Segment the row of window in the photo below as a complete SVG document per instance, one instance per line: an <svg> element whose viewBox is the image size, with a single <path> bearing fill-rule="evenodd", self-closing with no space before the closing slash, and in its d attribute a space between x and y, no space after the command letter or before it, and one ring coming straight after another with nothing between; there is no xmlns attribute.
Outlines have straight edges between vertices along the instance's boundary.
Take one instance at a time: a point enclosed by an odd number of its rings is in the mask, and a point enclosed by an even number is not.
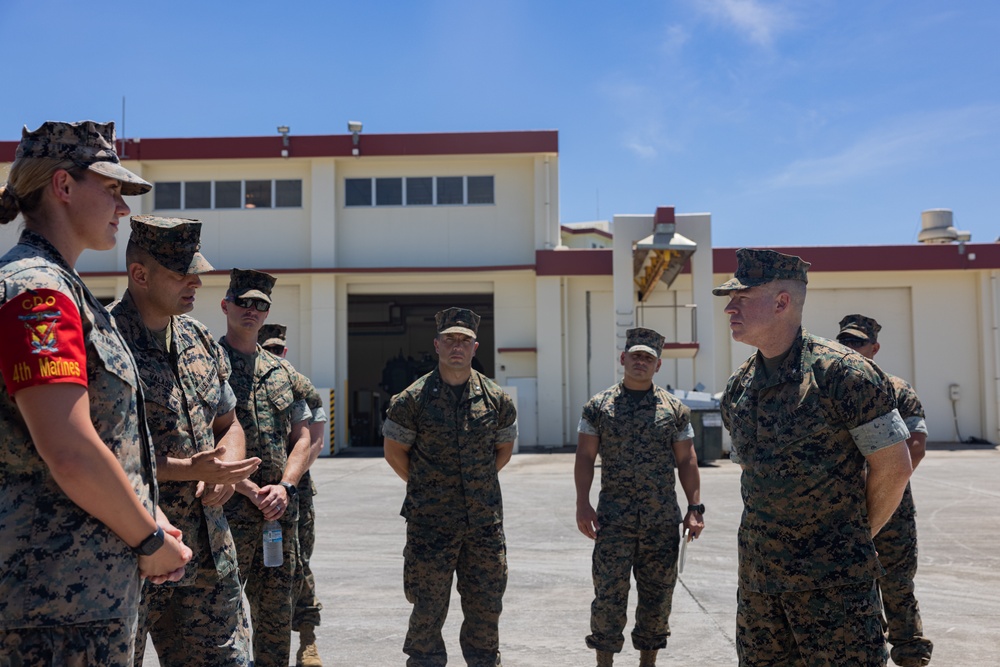
<svg viewBox="0 0 1000 667"><path fill-rule="evenodd" d="M241 209L302 207L302 180L294 180L195 181L179 182L155 182L154 187L154 209Z"/></svg>
<svg viewBox="0 0 1000 667"><path fill-rule="evenodd" d="M473 205L494 204L494 176L444 176L434 177L345 178L345 205L349 207L459 205Z"/></svg>

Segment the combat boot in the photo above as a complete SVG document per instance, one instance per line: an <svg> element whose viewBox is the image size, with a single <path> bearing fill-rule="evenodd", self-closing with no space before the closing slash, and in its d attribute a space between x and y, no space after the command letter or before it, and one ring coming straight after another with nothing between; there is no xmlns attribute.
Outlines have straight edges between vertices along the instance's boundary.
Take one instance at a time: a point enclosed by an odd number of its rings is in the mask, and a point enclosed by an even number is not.
<svg viewBox="0 0 1000 667"><path fill-rule="evenodd" d="M655 650L640 650L640 660L639 667L655 667L658 650L654 649Z"/></svg>
<svg viewBox="0 0 1000 667"><path fill-rule="evenodd" d="M322 667L322 662L320 658L316 644L316 637L313 625L303 624L299 631L299 641L300 645L296 657L296 667Z"/></svg>
<svg viewBox="0 0 1000 667"><path fill-rule="evenodd" d="M613 661L614 653L607 651L597 650L597 667L613 667Z"/></svg>

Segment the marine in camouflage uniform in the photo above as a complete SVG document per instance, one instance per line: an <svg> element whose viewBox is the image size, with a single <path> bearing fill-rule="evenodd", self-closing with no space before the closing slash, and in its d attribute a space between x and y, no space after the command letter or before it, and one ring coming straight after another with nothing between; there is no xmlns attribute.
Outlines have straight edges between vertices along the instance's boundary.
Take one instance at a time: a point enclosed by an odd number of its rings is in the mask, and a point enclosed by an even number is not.
<svg viewBox="0 0 1000 667"><path fill-rule="evenodd" d="M734 339L759 348L730 378L721 401L722 418L732 437L732 458L743 467L741 482L744 510L738 537L739 568L736 640L740 665L885 666L887 658L875 579L883 574L871 539L897 506L911 468L904 441L910 436L896 408L889 379L873 364L836 343L810 334L800 328L808 265L799 258L770 251L741 249L737 254L739 265L734 278L712 291L731 300L726 307ZM867 486L879 486L869 505Z"/></svg>
<svg viewBox="0 0 1000 667"><path fill-rule="evenodd" d="M682 520L675 489L676 469L689 502L683 522L695 538L703 528L700 483L689 409L667 391L653 384L652 377L659 368L664 338L652 329L638 328L627 330L626 347L619 360L626 372L622 382L592 397L583 408L576 459L577 521L581 532L595 540L592 562L595 597L591 609L591 635L586 638L587 646L597 650L598 665L611 665L613 654L622 651L631 573L636 576L638 600L631 643L640 652L641 666L654 666L657 651L667 646L673 589L676 582L679 538L678 527ZM601 487L597 513L589 501L597 454L601 461Z"/></svg>
<svg viewBox="0 0 1000 667"><path fill-rule="evenodd" d="M236 544L241 580L245 581L245 594L250 604L255 665L259 667L284 666L289 665L293 591L298 560L298 519L297 486L307 466L309 439L305 421L308 415L295 412L295 402L306 395L307 389L289 364L262 349L257 343L257 334L270 307L274 277L259 271L233 269L223 309L227 316L227 334L219 341L233 365L229 380L237 399L237 417L244 430L247 455L262 459L261 467L245 482L237 486L238 495L226 505L226 513ZM277 515L283 534L283 564L278 567L264 567L262 552L263 527L267 517Z"/></svg>
<svg viewBox="0 0 1000 667"><path fill-rule="evenodd" d="M323 606L316 593L315 579L310 567L310 560L315 546L315 518L314 497L318 491L308 469L300 480L298 491L299 519L298 523L299 545L299 566L296 570L296 581L294 585L292 630L300 634L300 646L296 655L296 664L305 667L321 667L322 663L316 646L315 627L320 625ZM309 428L312 442L310 466L323 447L325 426L328 421L327 413L319 395L311 381L303 375L304 382L308 383L309 393L304 400L311 416ZM268 323L263 325L258 333L258 341L264 349L278 357L284 358L287 352L287 326L274 323Z"/></svg>
<svg viewBox="0 0 1000 667"><path fill-rule="evenodd" d="M256 467L253 461L235 461L243 456L243 436L234 412L236 401L228 382L230 367L228 358L203 324L182 313L193 308L194 302L169 300L168 286L178 285L192 294L202 282L196 276L213 268L200 252L200 221L137 215L131 219L131 235L126 256L129 267L129 286L121 300L109 308L137 361L146 396L147 416L159 462L161 505L186 537L195 555L182 580L161 586L145 585L139 617L134 664L142 665L147 633L151 634L161 665L184 667L250 664L249 623L244 614L235 547L221 503L232 494L231 487L209 504L205 483L187 473L181 481L168 474L171 464L193 463L199 453L211 453L222 443L234 471L231 484L247 477ZM210 496L215 484L207 484Z"/></svg>
<svg viewBox="0 0 1000 667"><path fill-rule="evenodd" d="M892 647L890 655L894 663L902 667L918 667L929 664L933 648L933 642L924 636L918 601L914 594L914 580L917 569L918 545L917 541L916 514L911 488L908 482L899 506L874 540L879 560L887 572L878 582L888 628L888 639ZM924 455L927 430L923 408L915 391L905 380L895 376L889 376L896 400L896 406L911 435L907 442L914 470ZM878 335L882 327L872 318L857 314L845 316L841 321L837 340L872 360L879 350Z"/></svg>
<svg viewBox="0 0 1000 667"><path fill-rule="evenodd" d="M155 463L144 416L141 390L134 360L108 314L53 243L33 228L42 192L13 194L14 171L22 159L45 158L73 161L78 168L122 181L122 195L146 193L152 186L120 166L114 150L114 124L48 122L32 133L25 128L9 183L0 189L0 202L7 211L12 197L27 221L18 243L0 259L0 333L5 341L0 352L0 444L0 617L0 665L65 664L131 665L141 584L136 553L109 527L85 511L64 492L38 451L13 394L48 381L83 384L89 404L88 422L124 472L129 491L137 496L143 519L153 525L156 502ZM44 362L48 372L36 375L37 362ZM132 515L131 507L121 507L121 515ZM77 182L85 176L70 174ZM109 497L119 490L108 488Z"/></svg>
<svg viewBox="0 0 1000 667"><path fill-rule="evenodd" d="M468 309L452 308L436 313L438 367L392 398L383 430L386 460L408 486L401 514L408 521L404 557L404 592L413 607L403 650L408 656L407 667L439 667L447 664L447 653L441 632L448 611L452 580L456 576L464 617L460 635L461 650L468 666L491 667L501 664L498 625L507 578L506 548L503 528L502 501L498 472L510 458L517 433L516 410L512 400L496 383L471 368L480 317Z"/></svg>

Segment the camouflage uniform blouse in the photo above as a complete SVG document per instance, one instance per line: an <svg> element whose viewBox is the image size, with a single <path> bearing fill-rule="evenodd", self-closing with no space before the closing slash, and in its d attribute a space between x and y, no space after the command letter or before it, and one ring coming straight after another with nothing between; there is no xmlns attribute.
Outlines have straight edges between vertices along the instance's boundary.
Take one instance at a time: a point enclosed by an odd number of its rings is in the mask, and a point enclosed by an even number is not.
<svg viewBox="0 0 1000 667"><path fill-rule="evenodd" d="M912 386L904 380L895 376L889 376L896 399L896 406L908 429L911 434L918 433L927 434L925 415L921 402ZM907 518L915 516L915 507L909 482L905 489L899 506L894 514L896 517Z"/></svg>
<svg viewBox="0 0 1000 667"><path fill-rule="evenodd" d="M888 377L869 361L836 343L801 331L790 352L772 376L758 370L763 367L759 352L740 367L729 380L721 402L722 418L733 439L732 459L743 465L742 488L744 510L738 537L740 587L769 594L824 588L873 579L884 573L876 557L867 516L865 456L905 439L909 434L896 409Z"/></svg>
<svg viewBox="0 0 1000 667"><path fill-rule="evenodd" d="M676 499L674 443L694 437L689 408L665 390L656 386L638 402L631 399L621 383L591 398L584 407L579 432L598 436L601 461L601 488L597 512L599 525L618 525L647 527L677 525L682 519Z"/></svg>
<svg viewBox="0 0 1000 667"><path fill-rule="evenodd" d="M49 469L36 450L26 426L4 383L0 387L0 550L0 628L72 624L135 617L140 593L137 558L125 542L68 498L53 479ZM142 411L142 399L134 361L107 312L47 239L30 231L23 231L19 243L0 260L0 304L30 289L51 289L64 293L76 304L81 316L86 354L87 387L92 422L101 439L118 460L139 499L152 516L156 502L155 465Z"/></svg>
<svg viewBox="0 0 1000 667"><path fill-rule="evenodd" d="M111 312L137 361L146 399L147 418L157 455L188 459L200 452L210 451L216 447L213 428L214 418L235 408L235 399L227 381L230 371L228 358L203 324L187 316L171 317L172 353L166 352L145 325L130 293L126 291L121 301L112 305ZM194 553L181 582L163 584L169 586L193 584L200 568L211 562L221 578L236 568L236 552L223 507L206 507L195 495L198 481L161 481L160 486L160 506L176 527L183 531L186 543Z"/></svg>
<svg viewBox="0 0 1000 667"><path fill-rule="evenodd" d="M409 521L440 526L453 525L482 526L502 522L502 500L496 465L496 447L498 443L513 442L517 436L516 409L510 397L492 380L473 369L460 399L442 380L439 370L435 369L415 382L391 400L382 435L410 447L409 481L401 514Z"/></svg>
<svg viewBox="0 0 1000 667"><path fill-rule="evenodd" d="M246 355L232 348L223 336L219 342L228 355L233 370L228 380L236 396L236 415L245 433L246 457L261 457L261 465L249 479L259 486L278 484L282 478L287 460L287 447L292 425L303 418L293 410L293 404L307 395L308 389L302 381L303 376L286 367L279 358L267 352L258 344L254 355ZM240 496L228 503L230 515L255 520L262 520L260 512L248 498Z"/></svg>

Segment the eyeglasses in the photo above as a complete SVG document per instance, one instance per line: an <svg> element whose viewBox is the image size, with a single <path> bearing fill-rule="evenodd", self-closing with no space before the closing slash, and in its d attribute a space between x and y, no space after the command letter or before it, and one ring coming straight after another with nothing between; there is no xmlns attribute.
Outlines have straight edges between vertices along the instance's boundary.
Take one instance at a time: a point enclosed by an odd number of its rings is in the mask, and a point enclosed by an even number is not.
<svg viewBox="0 0 1000 667"><path fill-rule="evenodd" d="M254 309L260 312L268 312L271 304L260 299L246 298L234 298L230 300L238 307L246 309Z"/></svg>
<svg viewBox="0 0 1000 667"><path fill-rule="evenodd" d="M845 337L838 339L838 342L850 348L855 349L865 346L870 341L854 337Z"/></svg>

